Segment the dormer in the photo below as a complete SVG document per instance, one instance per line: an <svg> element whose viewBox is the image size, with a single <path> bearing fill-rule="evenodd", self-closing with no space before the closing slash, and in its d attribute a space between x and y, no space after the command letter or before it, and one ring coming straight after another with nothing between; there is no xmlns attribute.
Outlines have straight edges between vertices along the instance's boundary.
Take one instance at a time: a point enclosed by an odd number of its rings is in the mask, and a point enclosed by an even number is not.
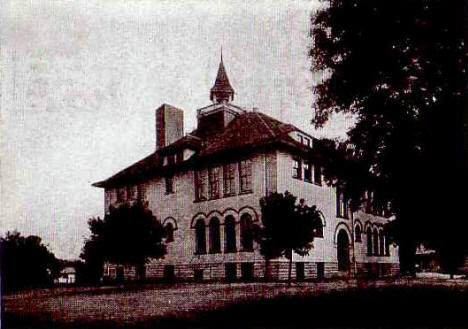
<svg viewBox="0 0 468 329"><path fill-rule="evenodd" d="M289 132L289 136L301 144L308 147L309 148L313 148L313 138L309 135L297 130Z"/></svg>

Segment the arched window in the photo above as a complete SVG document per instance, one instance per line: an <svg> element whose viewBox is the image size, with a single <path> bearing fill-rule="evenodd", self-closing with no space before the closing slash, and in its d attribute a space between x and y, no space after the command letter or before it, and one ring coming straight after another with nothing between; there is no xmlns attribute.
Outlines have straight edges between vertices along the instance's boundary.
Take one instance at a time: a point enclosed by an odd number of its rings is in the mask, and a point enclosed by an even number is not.
<svg viewBox="0 0 468 329"><path fill-rule="evenodd" d="M209 228L210 250L210 253L219 253L221 252L220 231L220 225L219 220L215 217L214 217L210 219Z"/></svg>
<svg viewBox="0 0 468 329"><path fill-rule="evenodd" d="M361 234L361 228L359 224L358 223L355 227L354 236L355 234L355 242L360 242L362 241Z"/></svg>
<svg viewBox="0 0 468 329"><path fill-rule="evenodd" d="M199 219L196 224L195 226L196 244L196 253L199 254L205 254L206 252L206 241L205 228L205 224L203 220Z"/></svg>
<svg viewBox="0 0 468 329"><path fill-rule="evenodd" d="M225 219L224 232L225 230L225 252L228 253L236 252L236 227L235 220L233 216L227 216Z"/></svg>
<svg viewBox="0 0 468 329"><path fill-rule="evenodd" d="M366 232L367 238L367 253L368 255L372 255L373 250L372 241L372 231L370 227L367 228L367 234Z"/></svg>
<svg viewBox="0 0 468 329"><path fill-rule="evenodd" d="M172 223L167 223L164 227L166 240L164 241L169 242L173 242L174 240L174 227Z"/></svg>
<svg viewBox="0 0 468 329"><path fill-rule="evenodd" d="M241 243L243 251L252 251L253 249L253 244L252 223L252 219L250 215L249 214L245 214L241 216L240 226L241 232Z"/></svg>
<svg viewBox="0 0 468 329"><path fill-rule="evenodd" d="M379 233L379 254L382 256L384 256L385 252L385 239L384 234L382 229Z"/></svg>
<svg viewBox="0 0 468 329"><path fill-rule="evenodd" d="M390 256L390 240L388 236L389 235L384 234L385 242L385 254L386 256Z"/></svg>
<svg viewBox="0 0 468 329"><path fill-rule="evenodd" d="M378 255L379 253L379 238L377 229L374 229L373 234L373 246L374 250L373 251L374 255Z"/></svg>

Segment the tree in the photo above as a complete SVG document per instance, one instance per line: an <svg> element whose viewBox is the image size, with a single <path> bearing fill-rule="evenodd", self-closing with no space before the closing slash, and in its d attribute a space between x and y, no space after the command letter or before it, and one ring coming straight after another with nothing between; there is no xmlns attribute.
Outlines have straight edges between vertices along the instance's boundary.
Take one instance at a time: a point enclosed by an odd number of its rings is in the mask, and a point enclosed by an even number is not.
<svg viewBox="0 0 468 329"><path fill-rule="evenodd" d="M284 194L280 193L271 193L270 195L263 197L260 201L262 216L262 226L256 228L255 239L260 245L260 251L266 262L266 272L270 260L278 257L283 256L289 259L288 281L291 282L292 262L292 254L294 252L302 256L307 255L313 246L314 234L316 230L321 229L322 224L319 212L315 206L309 207L305 204L303 198L298 205L296 202L297 198L287 191Z"/></svg>
<svg viewBox="0 0 468 329"><path fill-rule="evenodd" d="M166 247L163 240L165 234L165 230L161 224L143 202L138 201L132 204L128 203L123 204L116 208L111 206L108 214L105 215L104 219L96 218L91 218L88 222L92 235L86 242L81 256L85 261L91 271L94 278L101 275L102 267L105 260L113 263L133 265L139 270L145 265L149 258L163 258L166 252Z"/></svg>
<svg viewBox="0 0 468 329"><path fill-rule="evenodd" d="M348 133L348 139L339 153L349 160L354 157L355 170L344 170L342 166L336 166L333 175L347 180L357 173L362 174L362 182L356 179L345 187L348 195L352 195L354 207L361 201L360 197L370 184L376 192L373 198L382 204L390 203L397 220L391 230L400 247L401 270L413 271L415 248L421 242L437 250L446 269L452 272L461 262L465 254L468 239L464 238L468 227L463 208L463 196L453 187L464 188L467 176L466 63L466 2L437 0L393 1L363 0L333 0L324 2L325 6L312 17L313 46L310 51L313 62L313 71L323 73L323 79L316 87L315 118L313 123L321 127L333 113L352 113L357 123Z"/></svg>
<svg viewBox="0 0 468 329"><path fill-rule="evenodd" d="M3 286L6 290L45 285L53 283L54 277L58 275L59 269L59 262L55 257L53 253L48 250L47 246L43 244L40 237L32 235L25 237L18 232L6 232L5 237L0 238L1 263Z"/></svg>

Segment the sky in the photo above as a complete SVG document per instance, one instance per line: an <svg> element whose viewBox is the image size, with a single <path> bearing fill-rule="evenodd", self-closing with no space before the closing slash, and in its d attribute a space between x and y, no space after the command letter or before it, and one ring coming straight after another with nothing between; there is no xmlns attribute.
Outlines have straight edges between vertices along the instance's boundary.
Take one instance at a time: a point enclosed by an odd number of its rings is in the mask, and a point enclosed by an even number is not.
<svg viewBox="0 0 468 329"><path fill-rule="evenodd" d="M222 47L225 67L236 94L233 103L248 109L253 107L280 120L291 123L315 136L342 137L351 124L349 118L335 117L323 130L315 131L309 121L313 118L313 86L315 79L310 70L311 62L307 55L311 42L309 35L311 14L318 6L316 1L184 1L57 0L28 1L2 1L1 16L1 172L0 235L15 229L25 235L39 235L57 257L67 259L78 258L85 239L90 235L86 221L92 216L103 216L103 190L90 186L94 182L102 180L155 151L155 109L165 102L184 110L185 132L191 131L196 126L196 109L210 104L209 91L215 79Z"/></svg>

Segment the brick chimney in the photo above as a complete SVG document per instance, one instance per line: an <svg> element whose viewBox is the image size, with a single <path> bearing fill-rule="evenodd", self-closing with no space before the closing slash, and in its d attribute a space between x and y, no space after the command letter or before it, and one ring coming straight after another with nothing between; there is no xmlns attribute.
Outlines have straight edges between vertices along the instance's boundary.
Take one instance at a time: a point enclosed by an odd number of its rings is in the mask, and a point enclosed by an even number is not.
<svg viewBox="0 0 468 329"><path fill-rule="evenodd" d="M179 109L167 104L162 104L156 111L156 150L160 149L171 144L184 136L183 110Z"/></svg>

